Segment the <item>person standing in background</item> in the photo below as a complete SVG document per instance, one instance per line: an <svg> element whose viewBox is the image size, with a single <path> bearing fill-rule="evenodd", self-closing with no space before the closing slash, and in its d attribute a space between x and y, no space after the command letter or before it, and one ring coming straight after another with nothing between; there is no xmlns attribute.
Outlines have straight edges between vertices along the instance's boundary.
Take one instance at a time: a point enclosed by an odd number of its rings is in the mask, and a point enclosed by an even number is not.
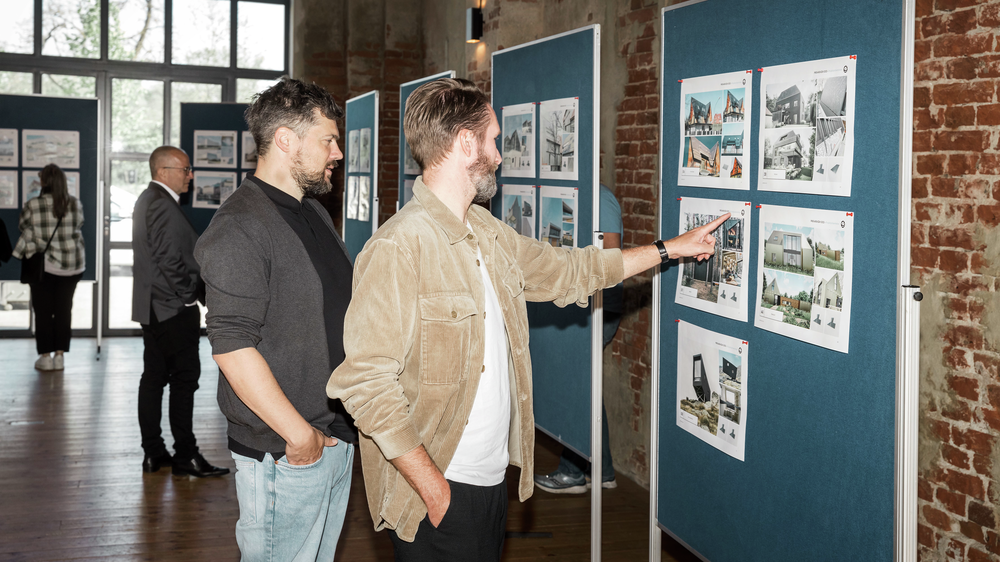
<svg viewBox="0 0 1000 562"><path fill-rule="evenodd" d="M35 335L38 357L34 367L41 371L64 370L64 353L70 350L72 304L76 287L85 269L84 241L81 229L84 221L83 208L79 201L68 193L66 175L56 164L49 164L40 171L41 194L24 204L19 221L20 236L12 255L22 260L29 258L39 251L45 252L44 271L41 282L30 284L31 301L36 321Z"/></svg>
<svg viewBox="0 0 1000 562"><path fill-rule="evenodd" d="M199 267L194 258L194 246L199 236L179 206L180 194L186 192L193 177L188 157L183 150L163 145L152 152L149 162L152 180L137 200L133 214L133 290L132 319L142 326L144 349L143 359L144 367L139 386L138 415L144 453L143 472L157 472L162 466L171 465L173 474L200 477L226 475L230 469L210 465L199 452L193 430L193 405L201 370L199 357L200 323L199 301L204 301L204 285L201 280ZM170 384L169 416L175 451L173 457L168 453L161 435L162 399L164 387Z"/></svg>
<svg viewBox="0 0 1000 562"><path fill-rule="evenodd" d="M544 491L559 494L584 494L590 486L590 462L568 448L564 447L557 470L545 475L534 475L535 486ZM620 248L623 229L621 208L614 195L608 187L600 184L600 207L599 230L604 233L603 249ZM603 290L603 344L605 348L611 343L619 327L623 308L623 282ZM608 418L602 399L602 488L612 489L617 487L610 445Z"/></svg>

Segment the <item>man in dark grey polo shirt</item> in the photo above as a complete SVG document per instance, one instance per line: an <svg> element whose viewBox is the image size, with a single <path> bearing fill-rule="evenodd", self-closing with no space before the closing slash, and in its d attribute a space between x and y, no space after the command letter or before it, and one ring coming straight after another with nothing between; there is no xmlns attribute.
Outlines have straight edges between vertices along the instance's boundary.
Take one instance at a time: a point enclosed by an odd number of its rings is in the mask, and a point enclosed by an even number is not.
<svg viewBox="0 0 1000 562"><path fill-rule="evenodd" d="M331 371L343 361L343 321L351 295L352 266L329 215L313 197L330 191L331 173L343 156L338 146L339 132L336 122L344 114L327 90L287 78L257 96L245 114L258 149L258 168L220 208L194 251L207 287L207 326L214 357L224 375L219 381L219 406L228 419L229 445L237 465L236 484L241 513L235 532L244 560L301 560L332 560L346 512L356 434L338 401L328 401L322 390Z"/></svg>

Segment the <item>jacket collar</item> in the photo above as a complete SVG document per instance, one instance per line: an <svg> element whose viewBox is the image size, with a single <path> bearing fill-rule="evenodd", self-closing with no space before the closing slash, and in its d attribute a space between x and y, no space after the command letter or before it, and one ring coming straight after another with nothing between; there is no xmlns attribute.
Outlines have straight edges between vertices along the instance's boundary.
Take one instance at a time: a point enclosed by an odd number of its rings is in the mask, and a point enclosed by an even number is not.
<svg viewBox="0 0 1000 562"><path fill-rule="evenodd" d="M474 204L470 208L467 214L468 226L460 221L454 214L422 181L422 176L418 176L414 182L413 191L414 196L431 217L445 233L450 244L455 244L467 238L471 226L475 234L481 233L488 238L497 238L497 232L490 221L485 220L484 213L488 215L488 211Z"/></svg>
<svg viewBox="0 0 1000 562"><path fill-rule="evenodd" d="M175 203L179 204L180 195L175 192L164 184L156 180L151 180L151 184L159 187L164 193L168 195L173 199Z"/></svg>

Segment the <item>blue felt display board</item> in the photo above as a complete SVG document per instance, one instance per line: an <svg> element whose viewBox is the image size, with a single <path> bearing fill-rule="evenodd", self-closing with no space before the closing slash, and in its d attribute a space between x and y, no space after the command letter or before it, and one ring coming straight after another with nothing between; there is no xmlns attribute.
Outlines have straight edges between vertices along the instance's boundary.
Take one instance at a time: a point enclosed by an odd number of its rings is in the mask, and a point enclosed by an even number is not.
<svg viewBox="0 0 1000 562"><path fill-rule="evenodd" d="M0 215L6 227L12 246L16 244L20 234L18 226L23 194L22 170L37 171L42 168L21 168L24 151L22 136L23 129L79 131L80 165L79 169L65 168L65 172L80 172L80 198L84 214L83 236L85 245L86 270L81 278L86 281L96 281L97 265L97 239L100 223L97 206L98 194L98 178L99 102L95 99L64 98L35 95L0 95L0 128L17 129L18 160L15 166L3 166L0 170L17 172L17 209L0 209ZM20 279L20 260L13 259L0 267L0 280L8 281Z"/></svg>
<svg viewBox="0 0 1000 562"><path fill-rule="evenodd" d="M817 2L773 0L763 3L711 0L663 11L662 108L662 233L668 237L678 233L680 196L753 201L752 235L744 278L749 283L750 307L756 306L759 204L854 211L853 301L849 354L842 354L753 327L753 312L748 323L731 320L674 304L678 268L675 264L661 274L660 394L658 523L711 562L794 560L891 560L893 552L894 444L896 322L902 3L885 1ZM761 67L857 54L854 163L851 198L757 191ZM753 73L753 118L748 139L752 148L744 170L751 174L751 192L677 186L680 127L680 79L751 69ZM745 462L741 462L700 441L676 425L677 318L749 342Z"/></svg>
<svg viewBox="0 0 1000 562"><path fill-rule="evenodd" d="M180 114L180 148L186 152L194 167L194 171L235 172L237 176L236 185L238 187L247 173L254 169L240 169L243 148L242 131L249 131L244 116L248 105L243 103L182 103ZM194 130L237 131L236 167L232 168L199 167L194 164ZM190 191L181 195L180 203L183 210L200 235L208 226L216 210L211 208L196 208L192 206L193 194L193 184Z"/></svg>
<svg viewBox="0 0 1000 562"><path fill-rule="evenodd" d="M406 140L403 123L404 123L406 101L411 93L423 84L442 78L455 78L455 71L447 71L442 73L436 74L400 85L399 110L399 149L398 160L399 164L398 185L398 208L402 208L406 204L407 200L404 194L404 182L407 180L413 180L420 174L406 174L404 168L405 162Z"/></svg>
<svg viewBox="0 0 1000 562"><path fill-rule="evenodd" d="M578 97L577 132L577 181L542 179L537 177L540 166L538 148L534 151L536 178L514 178L497 175L498 191L491 203L493 214L502 220L502 184L537 185L578 188L577 246L584 247L592 244L598 210L594 202L594 194L599 182L593 171L598 148L594 145L594 131L599 125L594 109L599 87L595 76L600 42L597 25L493 53L492 106L502 124L503 106ZM571 305L561 309L550 303L528 303L535 417L535 425L589 459L591 449L591 309ZM534 126L535 147L542 147L540 126ZM539 197L536 189L534 205L539 210ZM537 105L534 118L539 122Z"/></svg>
<svg viewBox="0 0 1000 562"><path fill-rule="evenodd" d="M348 178L353 176L366 177L370 183L369 200L369 220L363 221L348 218L345 211L343 216L344 240L352 263L372 234L372 226L377 220L378 210L375 206L377 187L376 183L378 160L377 142L378 132L378 91L373 91L346 102L345 130L341 133L341 143L344 148L344 158L341 164L345 171L343 207L346 211L348 204L347 197ZM350 172L348 163L351 157L349 138L350 131L359 130L364 128L371 128L371 141L368 148L370 167L368 172Z"/></svg>

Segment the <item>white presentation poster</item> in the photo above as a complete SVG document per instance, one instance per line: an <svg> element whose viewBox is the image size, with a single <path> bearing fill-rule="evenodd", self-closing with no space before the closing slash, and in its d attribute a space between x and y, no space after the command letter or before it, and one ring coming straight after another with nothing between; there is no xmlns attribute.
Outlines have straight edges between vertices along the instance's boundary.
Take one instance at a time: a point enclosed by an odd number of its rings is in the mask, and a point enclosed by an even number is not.
<svg viewBox="0 0 1000 562"><path fill-rule="evenodd" d="M578 113L578 98L566 98L554 100L544 101L539 104L540 136L540 151L539 178L578 181L578 169L575 151L577 143L576 121Z"/></svg>
<svg viewBox="0 0 1000 562"><path fill-rule="evenodd" d="M24 129L22 133L22 167L42 168L50 163L55 164L62 168L78 169L80 165L79 131L43 130L36 130Z"/></svg>
<svg viewBox="0 0 1000 562"><path fill-rule="evenodd" d="M358 188L358 221L366 222L370 220L370 176L358 176L359 183Z"/></svg>
<svg viewBox="0 0 1000 562"><path fill-rule="evenodd" d="M748 140L752 103L752 70L683 79L681 87L680 129L680 154L678 176L678 185L686 186L750 190L749 170L745 170L746 159L750 153Z"/></svg>
<svg viewBox="0 0 1000 562"><path fill-rule="evenodd" d="M346 218L356 220L358 213L358 176L349 176L347 182L346 205Z"/></svg>
<svg viewBox="0 0 1000 562"><path fill-rule="evenodd" d="M42 170L22 170L22 205L31 199L39 196L41 192L41 182L38 174Z"/></svg>
<svg viewBox="0 0 1000 562"><path fill-rule="evenodd" d="M706 260L698 261L692 258L681 260L675 297L675 303L743 322L748 321L748 292L744 258L748 256L751 208L749 202L703 199L683 197L680 204L679 234L709 223L726 213L730 213L731 217L712 233L716 237L715 254Z"/></svg>
<svg viewBox="0 0 1000 562"><path fill-rule="evenodd" d="M235 172L199 171L195 171L193 181L194 189L192 206L196 208L217 208L235 191L237 175Z"/></svg>
<svg viewBox="0 0 1000 562"><path fill-rule="evenodd" d="M758 266L758 291L755 310L755 326L779 334L847 354L849 344L853 254L853 212L762 205L760 211Z"/></svg>
<svg viewBox="0 0 1000 562"><path fill-rule="evenodd" d="M0 128L0 166L12 167L16 167L18 162L18 135L16 129L8 129Z"/></svg>
<svg viewBox="0 0 1000 562"><path fill-rule="evenodd" d="M760 146L758 168L758 190L850 197L853 165L853 138L856 83L856 59L853 55L763 68L761 73Z"/></svg>
<svg viewBox="0 0 1000 562"><path fill-rule="evenodd" d="M744 461L747 405L748 342L704 329L683 321L678 321L677 366L677 426L710 445L740 461Z"/></svg>
<svg viewBox="0 0 1000 562"><path fill-rule="evenodd" d="M523 236L537 239L535 225L535 199L533 186L505 184L501 186L502 192L502 211L504 222Z"/></svg>
<svg viewBox="0 0 1000 562"><path fill-rule="evenodd" d="M235 168L237 164L235 151L237 131L221 131L195 130L194 135L194 145L195 149L194 159L191 165L195 167Z"/></svg>
<svg viewBox="0 0 1000 562"><path fill-rule="evenodd" d="M79 200L80 196L80 176L79 172L65 172L67 183L67 190L70 195Z"/></svg>
<svg viewBox="0 0 1000 562"><path fill-rule="evenodd" d="M348 134L348 173L354 173L359 172L360 162L360 130L351 130Z"/></svg>
<svg viewBox="0 0 1000 562"><path fill-rule="evenodd" d="M577 220L578 212L578 188L539 186L540 200L539 221L539 240L546 242L555 247L566 247L575 248L578 244Z"/></svg>
<svg viewBox="0 0 1000 562"><path fill-rule="evenodd" d="M13 170L0 170L0 209L18 209L18 188L17 171Z"/></svg>
<svg viewBox="0 0 1000 562"><path fill-rule="evenodd" d="M405 179L403 183L404 197L401 201L408 202L413 198L413 187L416 181L408 179Z"/></svg>
<svg viewBox="0 0 1000 562"><path fill-rule="evenodd" d="M256 144L252 134L248 131L243 131L241 134L242 145L241 164L241 168L246 169L255 169L257 164L257 159Z"/></svg>
<svg viewBox="0 0 1000 562"><path fill-rule="evenodd" d="M411 175L418 175L421 173L421 169L418 163L413 158L409 143L405 143L404 146L404 174Z"/></svg>
<svg viewBox="0 0 1000 562"><path fill-rule="evenodd" d="M532 178L536 177L534 165L535 153L534 147L535 141L535 103L529 103L502 107L502 154L501 177L515 177Z"/></svg>
<svg viewBox="0 0 1000 562"><path fill-rule="evenodd" d="M359 171L363 173L369 173L371 170L371 138L372 128L363 128L360 132L359 155Z"/></svg>

